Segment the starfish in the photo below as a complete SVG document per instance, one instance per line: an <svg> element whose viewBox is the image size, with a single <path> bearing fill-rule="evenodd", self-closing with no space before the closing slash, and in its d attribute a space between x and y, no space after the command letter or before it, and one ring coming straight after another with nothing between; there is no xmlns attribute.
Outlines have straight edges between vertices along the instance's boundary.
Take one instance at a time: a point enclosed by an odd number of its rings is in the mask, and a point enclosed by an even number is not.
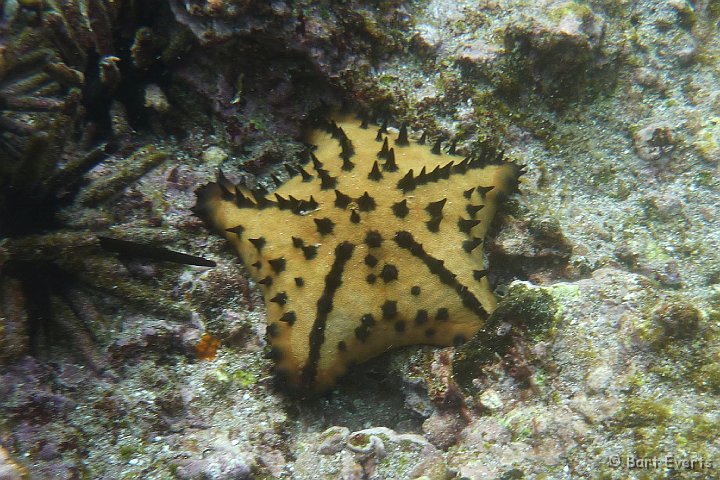
<svg viewBox="0 0 720 480"><path fill-rule="evenodd" d="M487 147L476 155L463 158L455 154L454 144L444 153L439 140L429 147L425 137L411 141L406 125L390 132L385 125L376 129L347 115L323 123L309 134L308 143L315 145L305 165L287 165L291 178L270 195L262 189L250 190L231 183L219 172L218 180L199 189L195 212L229 241L261 287L267 304L268 336L276 373L289 388L321 393L329 388L349 367L392 349L410 344L459 345L477 333L497 304L485 274L482 243L500 201L517 189L520 167L503 160L503 154Z"/></svg>

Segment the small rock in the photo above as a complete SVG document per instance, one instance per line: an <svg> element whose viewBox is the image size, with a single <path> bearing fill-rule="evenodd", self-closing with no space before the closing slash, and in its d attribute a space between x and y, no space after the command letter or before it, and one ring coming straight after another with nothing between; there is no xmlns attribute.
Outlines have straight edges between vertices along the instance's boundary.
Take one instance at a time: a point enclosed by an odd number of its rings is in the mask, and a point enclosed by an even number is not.
<svg viewBox="0 0 720 480"><path fill-rule="evenodd" d="M494 417L480 417L463 429L459 436L463 444L470 446L482 446L488 443L502 445L509 443L512 439L511 433L506 427L502 425Z"/></svg>
<svg viewBox="0 0 720 480"><path fill-rule="evenodd" d="M675 148L675 136L670 126L658 123L651 123L651 124L636 131L633 137L634 146L638 156L647 161L655 162L668 159Z"/></svg>
<svg viewBox="0 0 720 480"><path fill-rule="evenodd" d="M445 450L457 442L458 434L466 426L466 421L462 418L458 412L452 411L443 412L436 410L423 424L422 428L426 438L434 445L439 448Z"/></svg>
<svg viewBox="0 0 720 480"><path fill-rule="evenodd" d="M324 439L318 448L318 453L322 455L332 455L341 451L346 445L349 434L349 429L345 427L332 426L320 435Z"/></svg>
<svg viewBox="0 0 720 480"><path fill-rule="evenodd" d="M504 404L498 392L493 389L486 389L480 396L479 401L481 406L486 409L492 412L501 410Z"/></svg>
<svg viewBox="0 0 720 480"><path fill-rule="evenodd" d="M611 368L607 365L601 365L589 373L586 380L589 392L594 393L600 393L606 390L611 384L615 377L615 375Z"/></svg>
<svg viewBox="0 0 720 480"><path fill-rule="evenodd" d="M146 107L162 113L168 111L170 107L168 100L164 93L158 85L154 84L149 84L145 89L144 105Z"/></svg>
<svg viewBox="0 0 720 480"><path fill-rule="evenodd" d="M228 157L228 153L221 148L216 146L212 146L206 150L202 153L202 161L207 165L214 168L220 166Z"/></svg>
<svg viewBox="0 0 720 480"><path fill-rule="evenodd" d="M687 302L682 300L672 300L668 301L664 301L657 305L652 314L652 321L662 329L662 337L664 340L677 339L690 339L697 335L700 321L700 313L694 306Z"/></svg>

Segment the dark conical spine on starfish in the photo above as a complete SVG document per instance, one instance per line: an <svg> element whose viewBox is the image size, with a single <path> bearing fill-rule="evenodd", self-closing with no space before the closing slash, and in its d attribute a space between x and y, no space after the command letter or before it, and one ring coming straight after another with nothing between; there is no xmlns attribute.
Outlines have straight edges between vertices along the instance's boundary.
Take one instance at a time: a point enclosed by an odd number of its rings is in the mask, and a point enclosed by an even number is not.
<svg viewBox="0 0 720 480"><path fill-rule="evenodd" d="M403 193L414 190L416 188L416 184L415 180L413 176L413 171L411 168L407 173L402 179L397 182L397 188L403 191Z"/></svg>
<svg viewBox="0 0 720 480"><path fill-rule="evenodd" d="M485 207L485 205L477 205L469 204L467 205L466 206L466 210L471 217L475 218L476 215L478 211L479 211Z"/></svg>
<svg viewBox="0 0 720 480"><path fill-rule="evenodd" d="M395 216L402 219L406 217L409 213L409 209L407 206L407 200L403 198L403 200L394 204L391 208Z"/></svg>
<svg viewBox="0 0 720 480"><path fill-rule="evenodd" d="M361 196L357 199L357 203L360 210L364 212L374 210L376 206L375 200L371 197L367 191Z"/></svg>
<svg viewBox="0 0 720 480"><path fill-rule="evenodd" d="M315 170L318 171L322 169L323 165L312 151L311 150L310 155L311 162Z"/></svg>
<svg viewBox="0 0 720 480"><path fill-rule="evenodd" d="M255 207L255 203L250 200L249 198L245 197L238 187L235 185L235 197L234 195L235 204L240 208L251 208Z"/></svg>
<svg viewBox="0 0 720 480"><path fill-rule="evenodd" d="M258 251L262 251L262 250L266 243L266 241L264 237L261 237L257 238L250 238L249 241L255 246Z"/></svg>
<svg viewBox="0 0 720 480"><path fill-rule="evenodd" d="M466 219L460 218L458 221L458 227L461 232L466 233L470 233L471 230L481 222L480 220Z"/></svg>
<svg viewBox="0 0 720 480"><path fill-rule="evenodd" d="M428 204L424 209L433 217L441 216L443 208L447 202L447 198L437 201L428 203Z"/></svg>
<svg viewBox="0 0 720 480"><path fill-rule="evenodd" d="M292 210L293 204L294 203L287 199L276 193L275 194L274 193L276 200L277 207L281 210Z"/></svg>
<svg viewBox="0 0 720 480"><path fill-rule="evenodd" d="M482 243L482 239L476 237L471 240L466 240L462 242L462 247L465 252L470 253Z"/></svg>
<svg viewBox="0 0 720 480"><path fill-rule="evenodd" d="M394 172L398 170L398 166L396 162L394 148L390 148L387 155L387 159L383 166L383 171Z"/></svg>
<svg viewBox="0 0 720 480"><path fill-rule="evenodd" d="M261 209L270 207L275 205L275 203L265 197L267 193L264 189L259 188L251 191L251 193L255 201L257 208Z"/></svg>
<svg viewBox="0 0 720 480"><path fill-rule="evenodd" d="M394 143L398 146L408 146L409 144L408 136L408 132L406 124L403 124L400 128L398 136Z"/></svg>
<svg viewBox="0 0 720 480"><path fill-rule="evenodd" d="M242 225L237 225L237 226L226 229L227 232L235 233L238 237L241 237L245 229Z"/></svg>
<svg viewBox="0 0 720 480"><path fill-rule="evenodd" d="M337 184L337 178L330 175L328 171L321 168L316 170L321 181L321 189L323 190L334 189Z"/></svg>
<svg viewBox="0 0 720 480"><path fill-rule="evenodd" d="M377 154L377 157L381 159L387 159L387 157L389 153L389 148L388 139L386 136L380 150Z"/></svg>
<svg viewBox="0 0 720 480"><path fill-rule="evenodd" d="M352 199L350 196L344 194L338 190L335 190L336 198L334 205L339 208L344 209L351 203Z"/></svg>
<svg viewBox="0 0 720 480"><path fill-rule="evenodd" d="M431 150L431 153L436 155L440 155L441 153L441 147L442 139L438 139L433 146Z"/></svg>
<svg viewBox="0 0 720 480"><path fill-rule="evenodd" d="M374 161L373 167L368 175L368 179L375 181L380 181L383 177L383 176L380 170L379 165L377 161Z"/></svg>
<svg viewBox="0 0 720 480"><path fill-rule="evenodd" d="M443 216L437 216L426 222L427 229L431 232L436 233L439 231L440 224L442 220Z"/></svg>
<svg viewBox="0 0 720 480"><path fill-rule="evenodd" d="M224 200L232 200L234 195L233 196L233 192L235 185L226 178L221 169L218 169L217 176L217 184L221 190L221 198Z"/></svg>

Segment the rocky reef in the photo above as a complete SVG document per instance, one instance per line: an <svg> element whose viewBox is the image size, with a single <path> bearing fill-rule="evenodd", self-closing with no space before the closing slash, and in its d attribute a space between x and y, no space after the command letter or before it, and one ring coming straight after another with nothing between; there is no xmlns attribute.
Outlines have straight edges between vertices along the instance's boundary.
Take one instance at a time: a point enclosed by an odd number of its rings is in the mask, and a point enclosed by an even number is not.
<svg viewBox="0 0 720 480"><path fill-rule="evenodd" d="M361 1L154 0L149 2L90 0L13 0L0 2L0 478L303 479L715 478L720 468L718 400L720 396L720 81L720 7L715 0L681 1ZM351 369L328 394L306 398L275 388L262 293L248 269L192 214L196 188L215 179L219 167L238 188L271 192L286 180L307 149L305 134L315 118L349 106L399 136L402 125L416 142L424 131L445 150L465 157L490 144L525 169L518 195L510 196L484 241L486 274L499 304L477 335L459 347L407 347Z"/></svg>

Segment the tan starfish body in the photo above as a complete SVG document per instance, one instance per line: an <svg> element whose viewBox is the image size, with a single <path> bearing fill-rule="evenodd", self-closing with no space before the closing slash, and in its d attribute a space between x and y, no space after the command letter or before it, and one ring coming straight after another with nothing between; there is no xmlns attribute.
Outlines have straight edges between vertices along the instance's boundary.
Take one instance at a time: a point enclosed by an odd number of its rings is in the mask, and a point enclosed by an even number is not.
<svg viewBox="0 0 720 480"><path fill-rule="evenodd" d="M288 169L297 174L269 195L239 188L222 178L198 190L197 212L210 226L224 234L262 288L267 303L268 335L277 373L292 388L321 392L334 384L351 363L359 363L394 348L414 344L451 345L464 342L479 330L496 303L485 275L482 242L500 200L516 189L519 169L491 149L469 158L441 153L439 141L433 148L407 138L405 126L397 133L366 126L345 115L310 133L308 141L317 146L306 166Z"/></svg>

